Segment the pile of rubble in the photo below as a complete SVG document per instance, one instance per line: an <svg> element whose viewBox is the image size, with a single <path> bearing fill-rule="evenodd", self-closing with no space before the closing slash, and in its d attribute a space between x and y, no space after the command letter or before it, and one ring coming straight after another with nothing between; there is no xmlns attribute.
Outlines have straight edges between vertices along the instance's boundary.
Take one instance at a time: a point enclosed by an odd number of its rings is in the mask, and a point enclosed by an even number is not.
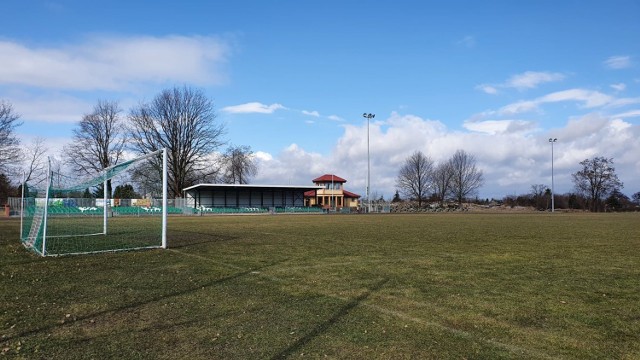
<svg viewBox="0 0 640 360"><path fill-rule="evenodd" d="M443 204L436 202L431 203L423 202L421 207L419 206L417 201L404 201L400 202L391 203L390 212L393 213L411 213L434 212L444 212L469 211L469 204L464 204L461 208L458 203L452 203L448 202Z"/></svg>
<svg viewBox="0 0 640 360"><path fill-rule="evenodd" d="M514 206L506 206L502 204L492 203L485 205L481 205L470 203L463 203L461 208L457 202L446 202L442 204L438 202L423 202L422 206L418 206L418 201L402 201L400 202L391 203L390 210L391 213L414 213L447 212L524 212L535 211L535 209L530 207Z"/></svg>

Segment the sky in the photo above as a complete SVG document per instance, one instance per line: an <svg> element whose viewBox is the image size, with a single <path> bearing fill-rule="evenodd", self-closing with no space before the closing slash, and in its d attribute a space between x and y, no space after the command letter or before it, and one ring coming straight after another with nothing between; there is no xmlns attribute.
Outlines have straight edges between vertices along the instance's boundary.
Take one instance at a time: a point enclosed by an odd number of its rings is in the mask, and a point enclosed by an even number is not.
<svg viewBox="0 0 640 360"><path fill-rule="evenodd" d="M500 199L504 196L529 193L533 184L551 185L552 149L548 138L558 138L553 147L554 189L557 194L574 191L571 175L580 169L580 161L597 156L611 158L627 195L640 191L640 2L634 0L546 1L298 1L63 1L9 0L2 2L3 20L0 32L0 99L10 102L24 124L15 130L25 146L42 136L52 156L59 154L84 114L90 113L97 100L117 100L125 118L132 107L150 100L165 88L187 85L202 90L213 102L217 120L225 125L227 144L251 146L260 167L252 183L307 185L321 174L332 173L347 179L346 190L366 195L367 149L370 158L371 194L389 198L395 193L397 173L407 157L420 150L438 165L460 149L474 156L485 180L478 197ZM368 124L362 113L376 114Z"/></svg>

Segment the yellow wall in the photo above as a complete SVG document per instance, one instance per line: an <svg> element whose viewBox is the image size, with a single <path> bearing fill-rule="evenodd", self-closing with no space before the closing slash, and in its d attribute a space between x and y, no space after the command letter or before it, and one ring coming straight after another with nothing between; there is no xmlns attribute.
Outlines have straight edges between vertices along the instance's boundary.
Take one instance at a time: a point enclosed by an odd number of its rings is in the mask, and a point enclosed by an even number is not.
<svg viewBox="0 0 640 360"><path fill-rule="evenodd" d="M314 206L318 205L317 199L320 198L322 199L318 202L324 206L351 207L358 207L359 204L358 199L348 198L344 198L343 190L319 189L316 197L307 198L309 202L308 205L310 206Z"/></svg>

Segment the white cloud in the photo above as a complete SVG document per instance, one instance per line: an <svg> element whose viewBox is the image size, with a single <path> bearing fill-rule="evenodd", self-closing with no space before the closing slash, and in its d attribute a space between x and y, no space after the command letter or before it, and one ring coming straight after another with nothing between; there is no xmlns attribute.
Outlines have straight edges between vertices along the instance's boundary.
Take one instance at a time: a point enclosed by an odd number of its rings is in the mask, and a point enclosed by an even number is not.
<svg viewBox="0 0 640 360"><path fill-rule="evenodd" d="M515 103L509 104L501 108L498 112L501 115L507 115L507 116L534 111L538 109L539 102L535 100L533 101L519 101Z"/></svg>
<svg viewBox="0 0 640 360"><path fill-rule="evenodd" d="M6 96L10 101L23 119L26 121L34 120L49 123L76 123L81 120L83 115L90 112L94 105L78 98L72 96L61 94L49 94L32 97L26 94L22 94L18 96Z"/></svg>
<svg viewBox="0 0 640 360"><path fill-rule="evenodd" d="M43 47L25 45L14 41L0 40L0 84L13 84L31 87L71 90L90 90L129 91L145 84L188 83L203 85L219 84L227 80L222 68L231 52L228 42L217 37L207 36L174 36L161 37L143 36L93 36L80 43Z"/></svg>
<svg viewBox="0 0 640 360"><path fill-rule="evenodd" d="M634 125L621 119L594 114L572 119L551 133L533 131L535 124L518 120L465 123L473 132L449 130L443 123L414 116L393 113L386 119L372 122L370 128L371 192L383 193L388 199L395 191L395 181L400 164L415 150L420 150L437 162L445 161L458 149L463 149L476 157L478 166L484 172L485 184L479 193L481 197L501 197L513 194L523 194L529 191L531 184L549 184L551 160L548 137L557 137L559 141L555 145L555 171L556 191L560 193L572 191L571 174L578 170L579 162L593 156L613 157L619 177L625 184L625 190L632 192L640 190L640 160L637 156L640 151L640 125ZM367 166L366 123L358 125L351 124L343 126L344 130L330 156L310 153L297 145L293 144L272 159L263 161L256 183L284 183L309 184L313 178L325 173L334 173L348 180L345 189L365 196Z"/></svg>
<svg viewBox="0 0 640 360"><path fill-rule="evenodd" d="M604 61L604 65L608 68L613 69L622 69L631 67L632 64L630 56L611 56L611 57Z"/></svg>
<svg viewBox="0 0 640 360"><path fill-rule="evenodd" d="M613 101L615 98L597 91L578 89L571 89L567 90L556 92L546 95L538 99L539 103L570 101L582 102L586 108L591 108L603 106Z"/></svg>
<svg viewBox="0 0 640 360"><path fill-rule="evenodd" d="M259 151L258 151L254 153L254 157L255 156L257 160L262 161L269 161L273 160L273 156L270 154L265 152Z"/></svg>
<svg viewBox="0 0 640 360"><path fill-rule="evenodd" d="M526 72L512 76L504 82L499 84L483 84L476 86L476 89L480 90L488 94L497 94L500 89L513 88L521 91L528 89L537 88L540 84L564 80L566 76L560 73L546 72L526 71Z"/></svg>
<svg viewBox="0 0 640 360"><path fill-rule="evenodd" d="M505 87L514 88L521 90L525 89L536 88L540 84L544 83L560 81L566 77L561 73L541 72L527 71L521 74L515 75L508 79L504 84Z"/></svg>
<svg viewBox="0 0 640 360"><path fill-rule="evenodd" d="M608 105L607 103L607 107L622 107L630 105L640 104L640 97L635 97L637 98L620 98L612 100Z"/></svg>
<svg viewBox="0 0 640 360"><path fill-rule="evenodd" d="M494 86L486 84L484 84L476 86L476 89L480 90L488 94L496 94L498 93L498 89Z"/></svg>
<svg viewBox="0 0 640 360"><path fill-rule="evenodd" d="M617 118L615 119L622 118L627 118L640 117L640 110L633 110L625 112L613 115L612 114L612 118Z"/></svg>
<svg viewBox="0 0 640 360"><path fill-rule="evenodd" d="M307 152L294 143L289 146L276 156L261 155L258 159L258 173L253 182L263 184L311 185L311 180L320 175L328 171L328 165L330 160L320 154ZM335 172L339 172L336 168Z"/></svg>
<svg viewBox="0 0 640 360"><path fill-rule="evenodd" d="M580 102L584 108L594 108L614 104L616 99L613 97L597 91L581 89L569 89L548 94L533 100L519 101L515 103L509 104L501 108L497 113L508 116L538 110L540 105L547 103L564 102Z"/></svg>
<svg viewBox="0 0 640 360"><path fill-rule="evenodd" d="M463 125L468 130L482 133L491 134L507 133L528 132L535 130L535 124L529 121L521 120L486 120L482 121L465 121Z"/></svg>
<svg viewBox="0 0 640 360"><path fill-rule="evenodd" d="M626 88L626 84L622 83L619 83L615 84L611 84L610 87L617 91L624 91Z"/></svg>
<svg viewBox="0 0 640 360"><path fill-rule="evenodd" d="M457 44L463 46L467 48L473 48L476 46L477 42L475 37L470 35L468 35L461 39L462 40L457 41Z"/></svg>
<svg viewBox="0 0 640 360"><path fill-rule="evenodd" d="M281 109L288 109L281 104L275 103L270 105L266 105L259 102L250 102L248 103L232 106L223 107L222 111L229 113L238 114L254 113L269 114Z"/></svg>
<svg viewBox="0 0 640 360"><path fill-rule="evenodd" d="M302 110L301 112L306 115L312 116L315 117L319 117L320 115L318 111L312 111Z"/></svg>
<svg viewBox="0 0 640 360"><path fill-rule="evenodd" d="M344 121L344 119L336 115L329 115L328 118L329 120L336 121Z"/></svg>

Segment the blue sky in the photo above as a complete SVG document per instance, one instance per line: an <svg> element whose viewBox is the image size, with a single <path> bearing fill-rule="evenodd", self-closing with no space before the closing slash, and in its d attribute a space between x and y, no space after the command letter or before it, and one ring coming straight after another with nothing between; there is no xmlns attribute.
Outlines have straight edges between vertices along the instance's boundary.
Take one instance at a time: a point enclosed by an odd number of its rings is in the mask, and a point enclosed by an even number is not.
<svg viewBox="0 0 640 360"><path fill-rule="evenodd" d="M77 122L99 99L118 100L125 115L137 102L150 100L163 88L184 84L202 89L214 102L218 120L225 123L229 143L252 146L261 164L255 183L285 183L306 184L319 175L332 172L348 180L347 189L364 195L366 179L366 124L363 111L377 114L370 126L372 191L390 197L395 190L395 178L404 158L419 149L437 162L444 161L460 148L474 155L487 178L479 196L500 198L506 195L528 193L532 184L550 184L551 151L547 138L559 138L555 146L556 192L572 191L571 174L578 170L579 161L595 156L612 157L627 194L640 191L640 26L638 1L373 1L368 3L352 1L138 1L8 1L3 4L4 21L0 33L0 98L11 102L25 123L17 130L26 145L36 136L44 137L53 156L69 139Z"/></svg>

